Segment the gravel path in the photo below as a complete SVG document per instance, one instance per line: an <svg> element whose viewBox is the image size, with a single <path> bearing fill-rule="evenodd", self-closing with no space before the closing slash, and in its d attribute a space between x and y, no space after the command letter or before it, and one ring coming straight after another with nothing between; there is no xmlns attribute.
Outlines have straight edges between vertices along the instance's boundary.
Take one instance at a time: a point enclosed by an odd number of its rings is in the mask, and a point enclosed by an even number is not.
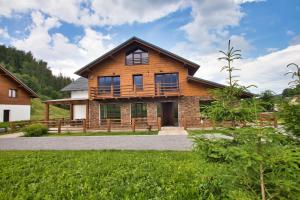
<svg viewBox="0 0 300 200"><path fill-rule="evenodd" d="M166 150L187 151L192 149L192 140L185 136L180 135L166 136L161 136L155 135L157 136L78 136L56 137L34 137L6 138L0 139L0 150L93 150L91 149L98 150L110 149L119 150Z"/></svg>

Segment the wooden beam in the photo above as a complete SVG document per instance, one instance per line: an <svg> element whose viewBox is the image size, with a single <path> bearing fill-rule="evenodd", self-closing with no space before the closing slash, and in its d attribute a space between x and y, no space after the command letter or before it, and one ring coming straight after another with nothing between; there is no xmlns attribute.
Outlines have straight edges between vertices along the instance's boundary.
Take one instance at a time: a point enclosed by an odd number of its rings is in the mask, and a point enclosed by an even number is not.
<svg viewBox="0 0 300 200"><path fill-rule="evenodd" d="M89 100L87 100L86 103L86 128L89 128Z"/></svg>
<svg viewBox="0 0 300 200"><path fill-rule="evenodd" d="M70 120L73 120L74 115L73 111L74 113L73 109L73 105L74 104L70 103Z"/></svg>
<svg viewBox="0 0 300 200"><path fill-rule="evenodd" d="M49 121L49 107L50 105L46 103L45 106L45 113L44 117L45 121Z"/></svg>

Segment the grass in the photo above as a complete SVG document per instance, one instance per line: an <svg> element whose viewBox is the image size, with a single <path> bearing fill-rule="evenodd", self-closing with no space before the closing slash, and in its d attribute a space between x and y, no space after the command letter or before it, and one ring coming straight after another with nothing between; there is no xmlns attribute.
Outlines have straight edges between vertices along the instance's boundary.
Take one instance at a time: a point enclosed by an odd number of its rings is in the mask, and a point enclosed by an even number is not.
<svg viewBox="0 0 300 200"><path fill-rule="evenodd" d="M194 152L175 152L169 151L165 152L151 151L0 151L0 199L107 199L189 199L206 199L206 188L210 187L208 183L214 177L216 173L220 173L228 167L224 164L207 163Z"/></svg>
<svg viewBox="0 0 300 200"><path fill-rule="evenodd" d="M131 132L127 132L123 131L125 132L85 132L87 133L81 132L75 132L57 133L50 133L44 136L52 137L55 136L109 136L126 135L157 135L158 133L158 131L141 131Z"/></svg>
<svg viewBox="0 0 300 200"><path fill-rule="evenodd" d="M45 106L40 99L33 99L31 105L31 120L44 120L44 116ZM68 118L70 117L69 110L61 108L51 105L50 106L50 118Z"/></svg>

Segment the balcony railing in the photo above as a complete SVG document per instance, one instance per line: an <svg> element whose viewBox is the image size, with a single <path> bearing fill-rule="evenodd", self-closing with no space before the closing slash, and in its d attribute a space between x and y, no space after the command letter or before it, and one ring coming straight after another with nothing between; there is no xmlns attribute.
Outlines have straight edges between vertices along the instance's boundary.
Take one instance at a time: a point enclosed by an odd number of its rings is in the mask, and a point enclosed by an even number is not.
<svg viewBox="0 0 300 200"><path fill-rule="evenodd" d="M112 86L91 87L90 90L90 94L93 99L114 98L125 98L146 97L153 97L174 96L180 96L181 94L180 88L178 84L179 83L159 83L155 84L145 84L141 86L142 85L128 85L116 86L110 85Z"/></svg>

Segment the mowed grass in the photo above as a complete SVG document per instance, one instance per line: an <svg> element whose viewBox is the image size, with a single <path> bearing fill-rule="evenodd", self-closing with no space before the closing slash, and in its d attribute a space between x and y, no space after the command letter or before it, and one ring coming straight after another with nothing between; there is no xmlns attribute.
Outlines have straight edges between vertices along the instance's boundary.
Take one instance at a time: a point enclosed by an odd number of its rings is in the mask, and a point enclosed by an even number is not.
<svg viewBox="0 0 300 200"><path fill-rule="evenodd" d="M0 156L0 198L5 200L12 199L190 199L202 199L205 191L200 186L204 184L216 174L226 169L225 165L213 164L208 164L194 152L175 152L169 151L165 152L149 151L1 151Z"/></svg>
<svg viewBox="0 0 300 200"><path fill-rule="evenodd" d="M40 99L33 99L31 103L31 120L44 120L44 119L45 106ZM50 118L68 118L70 117L69 110L61 108L51 105L50 106Z"/></svg>
<svg viewBox="0 0 300 200"><path fill-rule="evenodd" d="M134 132L130 131L126 131L122 132L85 132L87 133L81 132L73 132L55 133L50 133L46 135L43 136L47 137L51 137L64 136L114 136L131 135L157 135L158 133L158 131L138 131Z"/></svg>

